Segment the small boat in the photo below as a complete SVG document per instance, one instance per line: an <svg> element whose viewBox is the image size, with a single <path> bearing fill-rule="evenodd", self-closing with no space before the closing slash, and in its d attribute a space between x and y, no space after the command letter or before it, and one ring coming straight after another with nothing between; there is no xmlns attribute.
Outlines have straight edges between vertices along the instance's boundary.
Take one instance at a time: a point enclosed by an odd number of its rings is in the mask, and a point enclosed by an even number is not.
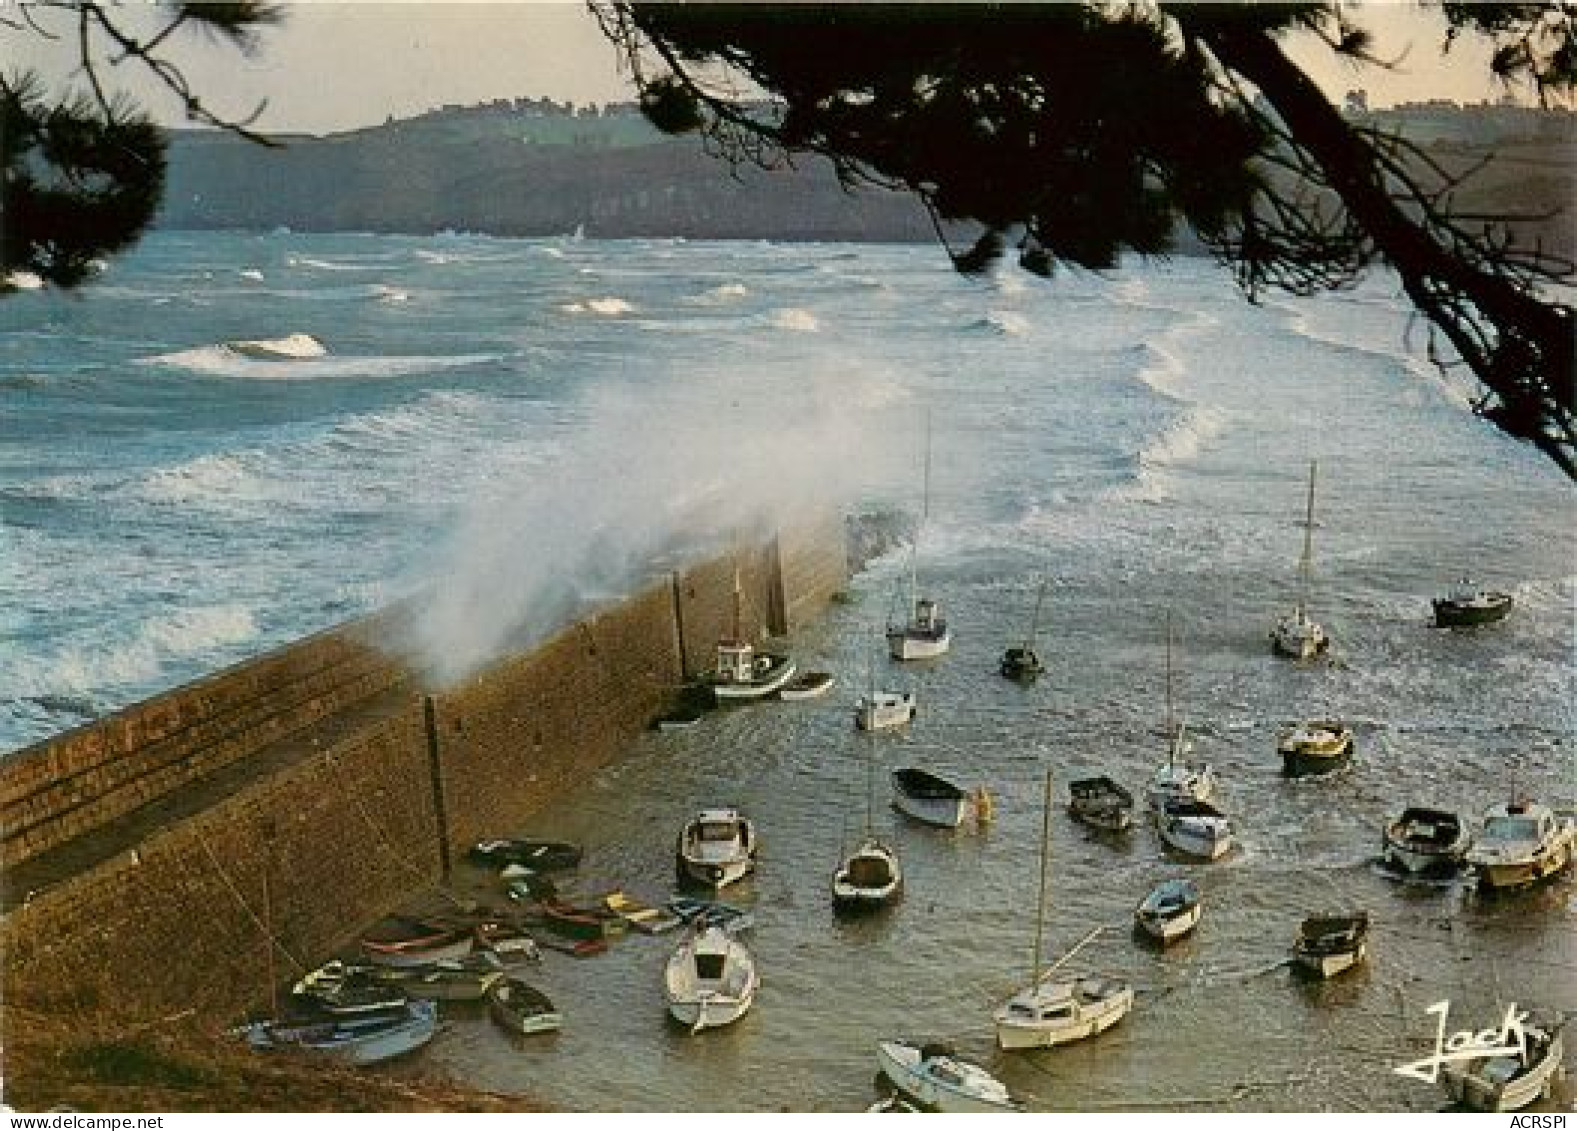
<svg viewBox="0 0 1577 1131"><path fill-rule="evenodd" d="M361 940L362 949L370 961L378 965L398 967L424 966L463 958L471 952L475 938L471 931L406 919L395 919L381 926Z"/></svg>
<svg viewBox="0 0 1577 1131"><path fill-rule="evenodd" d="M1297 967L1321 978L1328 978L1354 967L1366 958L1366 938L1369 926L1368 912L1359 911L1350 913L1326 913L1309 916L1303 920L1293 945L1293 959Z"/></svg>
<svg viewBox="0 0 1577 1131"><path fill-rule="evenodd" d="M563 937L580 940L603 939L622 930L617 916L603 908L575 906L557 899L541 900L540 911L543 926Z"/></svg>
<svg viewBox="0 0 1577 1131"><path fill-rule="evenodd" d="M891 1039L878 1042L877 1051L881 1074L897 1091L925 1111L948 1113L981 1113L1018 1111L1022 1109L1003 1084L983 1068L957 1057L948 1046Z"/></svg>
<svg viewBox="0 0 1577 1131"><path fill-rule="evenodd" d="M1174 800L1165 803L1156 815L1157 831L1163 841L1171 848L1184 855L1207 861L1215 860L1225 854L1233 844L1233 833L1229 819L1209 802Z"/></svg>
<svg viewBox="0 0 1577 1131"><path fill-rule="evenodd" d="M1044 666L1035 647L1040 613L1045 593L1046 586L1043 580L1037 594L1037 598L1028 633L1023 644L1010 646L1005 650L998 668L1004 677L1021 682L1031 682L1044 672Z"/></svg>
<svg viewBox="0 0 1577 1131"><path fill-rule="evenodd" d="M1134 800L1130 792L1108 776L1093 777L1070 782L1071 797L1069 810L1074 819L1103 832L1122 832L1131 827Z"/></svg>
<svg viewBox="0 0 1577 1131"><path fill-rule="evenodd" d="M1056 962L1045 964L1043 951L1044 927L1049 904L1048 879L1050 872L1051 814L1053 805L1052 774L1046 774L1036 923L1030 980L993 1013L997 1042L1003 1050L1046 1048L1090 1038L1115 1025L1133 1008L1134 988L1125 980L1094 973L1052 977L1084 947L1104 930L1097 927Z"/></svg>
<svg viewBox="0 0 1577 1131"><path fill-rule="evenodd" d="M689 1027L692 1033L733 1023L749 1010L759 984L759 976L754 959L742 943L719 927L706 927L682 942L666 965L664 979L669 1012L677 1021Z"/></svg>
<svg viewBox="0 0 1577 1131"><path fill-rule="evenodd" d="M874 761L868 749L866 753L865 808L865 824L864 837L857 847L843 858L835 872L831 883L833 904L836 909L854 911L867 910L886 905L897 899L902 890L903 875L896 849L876 837L874 830L874 794L873 771Z"/></svg>
<svg viewBox="0 0 1577 1131"><path fill-rule="evenodd" d="M308 1012L344 1016L378 1014L402 1011L408 998L403 990L373 977L371 968L350 965L337 958L306 974L293 985L292 994L297 1004Z"/></svg>
<svg viewBox="0 0 1577 1131"><path fill-rule="evenodd" d="M683 920L671 911L646 904L621 892L611 892L603 898L607 908L634 929L644 934L658 934L677 928Z"/></svg>
<svg viewBox="0 0 1577 1131"><path fill-rule="evenodd" d="M438 1007L432 1001L408 1001L397 1013L353 1018L347 1017L305 1022L265 1021L241 1027L236 1032L258 1050L296 1049L353 1064L370 1064L385 1061L418 1049L433 1039L438 1027Z"/></svg>
<svg viewBox="0 0 1577 1131"><path fill-rule="evenodd" d="M1186 878L1173 878L1160 882L1135 908L1135 921L1148 935L1165 945L1185 936L1197 926L1202 914L1202 899L1198 886Z"/></svg>
<svg viewBox="0 0 1577 1131"><path fill-rule="evenodd" d="M556 1031L562 1027L562 1016L552 1002L544 993L513 977L505 977L493 982L487 992L487 1002L491 1015L500 1026L512 1033L527 1035Z"/></svg>
<svg viewBox="0 0 1577 1131"><path fill-rule="evenodd" d="M893 806L906 815L923 823L946 828L958 828L973 808L973 799L968 792L939 776L918 768L902 768L892 772Z"/></svg>
<svg viewBox="0 0 1577 1131"><path fill-rule="evenodd" d="M867 837L841 862L832 879L832 896L835 907L846 910L863 910L882 906L895 900L902 890L903 877L896 850L873 837Z"/></svg>
<svg viewBox="0 0 1577 1131"><path fill-rule="evenodd" d="M511 865L528 868L535 872L550 872L575 868L580 863L583 853L579 846L565 842L537 839L499 838L479 841L468 852L468 858L478 865L500 868Z"/></svg>
<svg viewBox="0 0 1577 1131"><path fill-rule="evenodd" d="M1208 802L1216 789L1215 774L1210 764L1194 765L1186 761L1191 745L1187 739L1185 726L1174 714L1173 638L1171 616L1168 612L1166 619L1166 662L1165 666L1167 759L1156 768L1147 791L1147 798L1152 808L1158 811L1170 802Z"/></svg>
<svg viewBox="0 0 1577 1131"><path fill-rule="evenodd" d="M1284 775L1291 777L1309 776L1328 773L1347 763L1354 749L1353 733L1350 727L1338 721L1323 720L1299 722L1285 729L1279 737L1278 750L1282 757Z"/></svg>
<svg viewBox="0 0 1577 1131"><path fill-rule="evenodd" d="M698 929L715 925L729 934L739 934L754 928L754 915L750 912L730 904L686 897L676 897L668 902L668 910L679 918L682 922Z"/></svg>
<svg viewBox="0 0 1577 1131"><path fill-rule="evenodd" d="M1481 888L1492 890L1506 890L1526 886L1563 872L1571 865L1577 841L1577 822L1570 816L1559 817L1547 806L1526 798L1490 807L1483 817L1483 827L1465 858L1477 873Z"/></svg>
<svg viewBox="0 0 1577 1131"><path fill-rule="evenodd" d="M693 883L717 890L744 878L754 870L758 844L754 824L732 808L705 809L686 824L680 835L676 851L678 875L681 881Z"/></svg>
<svg viewBox="0 0 1577 1131"><path fill-rule="evenodd" d="M1458 873L1465 864L1469 838L1461 820L1455 813L1424 807L1408 807L1386 823L1382 839L1383 860L1389 866L1407 875L1426 877L1449 877Z"/></svg>
<svg viewBox="0 0 1577 1131"><path fill-rule="evenodd" d="M895 728L909 723L917 711L916 693L874 692L860 698L855 702L854 715L856 728L865 731L872 731Z"/></svg>
<svg viewBox="0 0 1577 1131"><path fill-rule="evenodd" d="M689 729L699 724L704 717L704 712L697 709L677 710L659 717L653 722L653 727L660 732L666 732Z"/></svg>
<svg viewBox="0 0 1577 1131"><path fill-rule="evenodd" d="M1293 610L1279 617L1269 634L1274 654L1298 660L1307 660L1323 654L1329 649L1330 639L1324 628L1309 617L1307 608L1312 572L1312 532L1314 528L1314 508L1316 463L1311 460L1302 552L1299 560L1297 597Z"/></svg>
<svg viewBox="0 0 1577 1131"><path fill-rule="evenodd" d="M801 674L782 687L778 694L780 699L787 701L797 701L813 699L826 694L836 683L835 676L831 673L820 671L809 671Z"/></svg>
<svg viewBox="0 0 1577 1131"><path fill-rule="evenodd" d="M490 987L504 976L499 966L462 963L445 963L427 967L397 967L381 968L372 975L377 980L400 991L412 999L450 1001L479 1001L486 995Z"/></svg>
<svg viewBox="0 0 1577 1131"><path fill-rule="evenodd" d="M741 589L737 569L734 578L733 628L731 633L720 638L717 644L714 667L700 677L699 684L702 689L710 690L716 704L725 705L759 700L781 691L796 674L797 666L789 656L763 651L758 653L753 644L743 636L741 624Z"/></svg>
<svg viewBox="0 0 1577 1131"><path fill-rule="evenodd" d="M1504 1053L1448 1062L1441 1067L1439 1079L1449 1096L1464 1106L1477 1111L1504 1112L1520 1110L1539 1100L1551 1098L1556 1084L1565 1075L1562 1025L1558 1023L1531 1023L1523 1027L1523 1046L1519 1052Z"/></svg>
<svg viewBox="0 0 1577 1131"><path fill-rule="evenodd" d="M1467 627L1492 623L1505 618L1512 608L1514 601L1510 593L1480 589L1468 577L1463 577L1446 596L1432 600L1436 627Z"/></svg>
<svg viewBox="0 0 1577 1131"><path fill-rule="evenodd" d="M222 347L237 355L255 360L280 361L308 360L324 357L328 351L322 342L310 334L297 332L278 339L236 340L225 342Z"/></svg>

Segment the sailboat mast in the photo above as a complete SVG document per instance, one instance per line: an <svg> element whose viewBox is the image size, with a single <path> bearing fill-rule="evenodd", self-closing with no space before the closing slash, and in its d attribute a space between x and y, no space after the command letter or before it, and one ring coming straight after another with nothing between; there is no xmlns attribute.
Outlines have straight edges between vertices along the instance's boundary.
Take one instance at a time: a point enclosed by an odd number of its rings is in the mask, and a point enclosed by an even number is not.
<svg viewBox="0 0 1577 1131"><path fill-rule="evenodd" d="M1026 642L1026 649L1032 651L1036 642L1038 631L1038 625L1047 582L1043 579L1038 590L1037 599L1032 617L1029 636Z"/></svg>
<svg viewBox="0 0 1577 1131"><path fill-rule="evenodd" d="M1297 603L1297 610L1300 616L1305 612L1312 568L1312 532L1314 524L1314 504L1317 461L1311 460L1304 527L1303 549L1299 565L1299 585Z"/></svg>
<svg viewBox="0 0 1577 1131"><path fill-rule="evenodd" d="M1030 986L1035 986L1039 984L1043 952L1043 940L1047 899L1047 889L1049 870L1052 800L1052 772L1048 769L1045 778L1042 842L1039 884L1039 895Z"/></svg>
<svg viewBox="0 0 1577 1131"><path fill-rule="evenodd" d="M1166 731L1169 754L1169 765L1175 767L1175 758L1177 745L1173 701L1172 643L1173 639L1171 615L1169 610L1166 615L1165 687L1166 693Z"/></svg>

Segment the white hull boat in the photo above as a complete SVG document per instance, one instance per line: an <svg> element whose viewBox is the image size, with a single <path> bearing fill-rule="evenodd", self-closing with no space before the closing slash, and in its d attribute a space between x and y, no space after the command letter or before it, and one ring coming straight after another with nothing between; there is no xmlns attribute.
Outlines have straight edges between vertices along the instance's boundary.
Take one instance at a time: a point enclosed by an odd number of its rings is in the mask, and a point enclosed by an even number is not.
<svg viewBox="0 0 1577 1131"><path fill-rule="evenodd" d="M678 871L682 880L716 890L743 879L753 871L758 847L754 825L735 809L711 809L702 811L686 825L680 835L677 849Z"/></svg>
<svg viewBox="0 0 1577 1131"><path fill-rule="evenodd" d="M867 837L839 866L832 879L832 896L835 907L846 910L863 910L876 908L893 902L902 891L903 877L896 850L872 837Z"/></svg>
<svg viewBox="0 0 1577 1131"><path fill-rule="evenodd" d="M1528 800L1517 800L1491 807L1484 816L1482 828L1466 858L1477 874L1481 888L1492 890L1506 890L1525 887L1561 873L1571 865L1577 844L1577 823L1571 816L1559 817L1547 806Z"/></svg>
<svg viewBox="0 0 1577 1131"><path fill-rule="evenodd" d="M1319 978L1330 978L1362 963L1367 957L1366 940L1370 920L1366 912L1330 913L1311 916L1303 920L1294 943L1293 956L1297 967Z"/></svg>
<svg viewBox="0 0 1577 1131"><path fill-rule="evenodd" d="M1452 1062L1441 1067L1439 1080L1451 1098L1464 1106L1477 1111L1496 1112L1518 1111L1553 1095L1556 1084L1565 1077L1563 1035L1558 1025L1529 1025L1525 1030L1525 1044L1520 1052Z"/></svg>
<svg viewBox="0 0 1577 1131"><path fill-rule="evenodd" d="M836 683L835 675L827 672L816 671L803 673L783 686L779 692L779 698L786 701L801 701L817 698L827 694Z"/></svg>
<svg viewBox="0 0 1577 1131"><path fill-rule="evenodd" d="M921 1045L899 1040L886 1040L878 1043L878 1061L882 1074L890 1084L924 1111L959 1114L1010 1112L1020 1109L1004 1085L983 1068L958 1058L946 1046Z"/></svg>
<svg viewBox="0 0 1577 1131"><path fill-rule="evenodd" d="M1284 730L1279 737L1278 749L1283 761L1283 774L1290 777L1317 775L1334 771L1347 763L1352 755L1354 746L1352 729L1339 721L1322 720L1299 722Z"/></svg>
<svg viewBox="0 0 1577 1131"><path fill-rule="evenodd" d="M665 967L664 982L669 1012L674 1019L694 1032L728 1025L738 1021L750 1008L759 985L759 976L753 957L741 942L718 927L708 927L681 943Z"/></svg>
<svg viewBox="0 0 1577 1131"><path fill-rule="evenodd" d="M1226 816L1209 803L1196 801L1174 801L1166 803L1156 815L1157 830L1162 840L1170 847L1180 853L1201 860L1210 861L1220 858L1232 847L1233 835L1230 822Z"/></svg>
<svg viewBox="0 0 1577 1131"><path fill-rule="evenodd" d="M856 700L854 715L856 728L865 731L892 729L906 725L913 719L917 709L916 693L875 692Z"/></svg>
<svg viewBox="0 0 1577 1131"><path fill-rule="evenodd" d="M1215 793L1216 779L1210 763L1195 766L1186 760L1192 744L1187 739L1185 725L1176 718L1174 710L1173 637L1171 616L1168 612L1166 620L1165 683L1166 731L1168 746L1167 760L1156 767L1147 790L1147 800L1152 808L1160 812L1168 803L1207 803Z"/></svg>
<svg viewBox="0 0 1577 1131"><path fill-rule="evenodd" d="M973 808L972 798L966 791L943 778L918 768L907 768L894 771L891 776L894 808L920 822L938 827L953 828L960 826Z"/></svg>
<svg viewBox="0 0 1577 1131"><path fill-rule="evenodd" d="M893 659L904 661L922 660L938 658L950 650L950 631L936 601L929 598L918 598L914 603L914 615L905 625L888 625L887 634L889 653Z"/></svg>
<svg viewBox="0 0 1577 1131"><path fill-rule="evenodd" d="M737 569L734 578L732 632L717 643L714 666L699 678L700 687L709 690L718 706L759 700L780 693L797 672L797 665L789 656L757 651L744 636L742 630L742 592Z"/></svg>
<svg viewBox="0 0 1577 1131"><path fill-rule="evenodd" d="M1136 924L1150 937L1165 945L1184 937L1196 927L1202 916L1202 898L1198 888L1192 881L1175 877L1158 884L1135 909Z"/></svg>
<svg viewBox="0 0 1577 1131"><path fill-rule="evenodd" d="M255 1048L260 1050L295 1049L356 1065L379 1063L411 1052L430 1042L438 1030L438 1007L434 1001L407 1001L396 1013L337 1018L325 1021L296 1024L285 1022L260 1022L237 1030Z"/></svg>

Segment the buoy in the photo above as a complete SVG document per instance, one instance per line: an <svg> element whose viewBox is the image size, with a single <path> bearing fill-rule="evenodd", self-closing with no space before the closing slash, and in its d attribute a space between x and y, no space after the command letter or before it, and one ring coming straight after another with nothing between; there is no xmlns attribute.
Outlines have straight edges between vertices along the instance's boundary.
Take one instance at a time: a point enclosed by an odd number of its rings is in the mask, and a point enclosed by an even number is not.
<svg viewBox="0 0 1577 1131"><path fill-rule="evenodd" d="M991 795L984 786L978 786L974 792L974 804L977 822L982 825L991 823L994 818L994 802Z"/></svg>

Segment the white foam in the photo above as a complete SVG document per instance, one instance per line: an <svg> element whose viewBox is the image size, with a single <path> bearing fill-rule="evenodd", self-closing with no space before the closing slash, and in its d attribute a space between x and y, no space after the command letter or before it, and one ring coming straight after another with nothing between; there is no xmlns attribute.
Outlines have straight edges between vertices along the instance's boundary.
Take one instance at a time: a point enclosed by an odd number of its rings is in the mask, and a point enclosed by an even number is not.
<svg viewBox="0 0 1577 1131"><path fill-rule="evenodd" d="M799 308L784 308L773 312L768 321L774 328L793 332L812 333L819 332L820 322L813 313Z"/></svg>
<svg viewBox="0 0 1577 1131"><path fill-rule="evenodd" d="M560 309L567 313L587 313L605 316L619 316L633 312L634 308L628 301L618 297L609 296L579 301L572 301L561 305Z"/></svg>

